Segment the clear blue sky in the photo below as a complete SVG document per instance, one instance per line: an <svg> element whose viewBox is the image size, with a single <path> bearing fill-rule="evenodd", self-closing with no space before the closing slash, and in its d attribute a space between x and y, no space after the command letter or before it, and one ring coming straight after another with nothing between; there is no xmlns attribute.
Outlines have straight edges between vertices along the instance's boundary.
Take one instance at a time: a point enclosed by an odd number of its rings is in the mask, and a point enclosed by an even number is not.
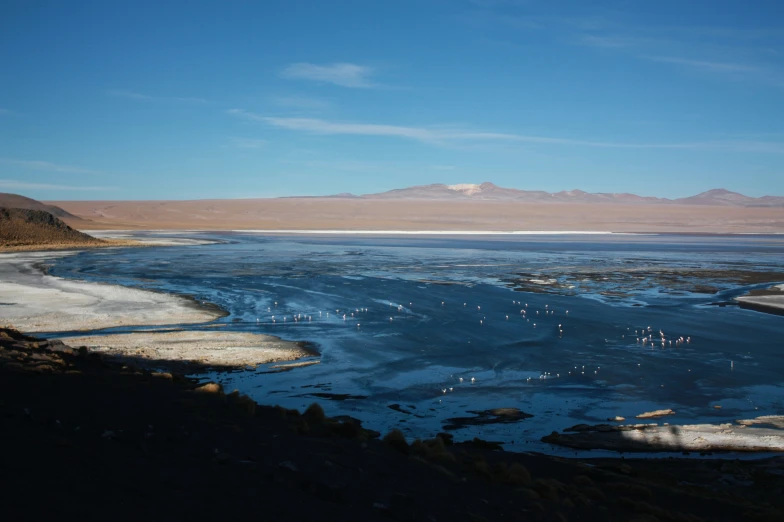
<svg viewBox="0 0 784 522"><path fill-rule="evenodd" d="M555 191L577 188L593 192L627 192L666 197L688 196L718 186L755 196L784 194L784 1L701 0L548 1L530 0L186 1L4 1L0 2L0 190L42 199L175 199L257 197L374 192L420 184L493 182L506 187Z"/></svg>

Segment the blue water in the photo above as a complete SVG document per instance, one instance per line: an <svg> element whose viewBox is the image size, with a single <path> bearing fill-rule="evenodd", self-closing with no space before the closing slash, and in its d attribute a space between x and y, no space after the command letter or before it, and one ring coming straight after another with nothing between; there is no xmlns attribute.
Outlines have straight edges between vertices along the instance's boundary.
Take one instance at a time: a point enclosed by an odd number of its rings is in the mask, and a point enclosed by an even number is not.
<svg viewBox="0 0 784 522"><path fill-rule="evenodd" d="M227 309L226 329L271 334L287 339L314 342L322 363L278 373L271 368L209 376L262 402L302 408L317 400L330 415L345 414L362 419L365 425L383 432L397 426L412 436L433 436L453 417L471 417L473 412L502 407L518 408L534 417L514 423L471 426L453 431L456 439L479 437L506 442L507 449L563 452L538 441L542 436L578 423L599 423L620 414L631 421L637 413L671 407L677 414L662 420L672 423L718 422L784 412L784 317L719 305L751 289L769 285L734 280L735 271L763 271L784 274L784 236L563 236L460 238L268 237L252 234L196 234L223 242L215 245L95 250L56 260L51 272L55 275L187 294ZM656 341L663 330L667 342L640 344L642 329ZM695 293L695 284L712 285L719 293ZM720 271L715 278L691 276L695 271ZM314 394L349 395L344 401ZM405 413L388 408L396 403Z"/></svg>

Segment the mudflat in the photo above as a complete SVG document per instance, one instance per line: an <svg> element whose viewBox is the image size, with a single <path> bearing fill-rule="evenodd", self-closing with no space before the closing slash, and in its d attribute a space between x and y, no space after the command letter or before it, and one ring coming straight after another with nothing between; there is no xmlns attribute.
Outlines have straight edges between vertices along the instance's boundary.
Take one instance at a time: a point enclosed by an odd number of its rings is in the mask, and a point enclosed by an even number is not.
<svg viewBox="0 0 784 522"><path fill-rule="evenodd" d="M60 201L50 202L81 218L74 226L84 229L249 230L397 230L495 231L577 231L687 233L784 233L784 207L742 207L709 205L538 203L499 201L379 200L351 198L278 198L273 199L196 200L186 201Z"/></svg>

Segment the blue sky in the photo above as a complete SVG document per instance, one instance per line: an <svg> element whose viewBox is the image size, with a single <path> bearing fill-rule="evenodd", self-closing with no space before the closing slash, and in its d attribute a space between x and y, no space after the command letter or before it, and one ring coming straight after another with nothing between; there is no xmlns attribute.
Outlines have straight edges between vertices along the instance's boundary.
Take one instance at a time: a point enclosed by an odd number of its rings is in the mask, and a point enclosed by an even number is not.
<svg viewBox="0 0 784 522"><path fill-rule="evenodd" d="M0 11L0 190L42 199L175 199L264 197L374 192L427 183L491 183L523 189L555 191L577 188L593 192L628 192L664 197L682 197L720 186L750 195L784 195L784 1L658 0L586 1L478 0L134 2L3 0Z"/></svg>

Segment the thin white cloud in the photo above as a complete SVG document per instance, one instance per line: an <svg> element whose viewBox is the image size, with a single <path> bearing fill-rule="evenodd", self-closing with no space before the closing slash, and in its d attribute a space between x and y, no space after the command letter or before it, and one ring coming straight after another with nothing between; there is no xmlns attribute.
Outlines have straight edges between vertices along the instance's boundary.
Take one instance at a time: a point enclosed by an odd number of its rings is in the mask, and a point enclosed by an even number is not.
<svg viewBox="0 0 784 522"><path fill-rule="evenodd" d="M0 164L12 165L27 169L79 174L91 174L96 175L101 173L97 171L74 166L58 164L46 161L32 160L23 160L8 158L0 158Z"/></svg>
<svg viewBox="0 0 784 522"><path fill-rule="evenodd" d="M119 89L113 89L107 91L107 95L141 101L148 100L152 100L152 97L146 95L131 91Z"/></svg>
<svg viewBox="0 0 784 522"><path fill-rule="evenodd" d="M204 104L209 102L206 99L197 97L168 97L152 96L128 90L120 89L112 89L105 92L110 96L124 98L137 101L159 101L192 104Z"/></svg>
<svg viewBox="0 0 784 522"><path fill-rule="evenodd" d="M305 62L291 64L280 73L282 77L290 79L302 79L329 83L345 87L354 88L368 88L374 86L369 77L373 73L373 69L368 67L349 63L336 63L324 65L319 65Z"/></svg>
<svg viewBox="0 0 784 522"><path fill-rule="evenodd" d="M627 38L612 36L583 35L579 41L580 44L585 46L612 49L620 49L632 47L635 45L635 40Z"/></svg>
<svg viewBox="0 0 784 522"><path fill-rule="evenodd" d="M451 171L455 169L455 166L451 165L432 165L431 168L435 170L444 171Z"/></svg>
<svg viewBox="0 0 784 522"><path fill-rule="evenodd" d="M284 95L282 96L274 96L271 98L272 102L279 106L284 107L298 109L321 110L330 108L332 105L329 101L314 97L295 95Z"/></svg>
<svg viewBox="0 0 784 522"><path fill-rule="evenodd" d="M494 132L489 132L441 127L422 127L367 123L336 122L312 118L293 118L264 116L239 109L233 109L227 112L234 116L288 130L327 135L383 136L410 139L426 143L443 145L468 142L486 142L490 141L552 145L566 145L597 148L638 149L707 150L728 150L738 152L750 152L784 154L784 143L764 141L711 141L668 143L639 143L600 141Z"/></svg>
<svg viewBox="0 0 784 522"><path fill-rule="evenodd" d="M234 147L246 149L262 149L266 147L268 143L267 140L261 139L242 138L238 137L231 137L231 143Z"/></svg>
<svg viewBox="0 0 784 522"><path fill-rule="evenodd" d="M718 61L696 60L665 56L643 56L649 60L685 66L703 71L714 72L732 73L737 72L754 72L761 71L759 67L744 64Z"/></svg>
<svg viewBox="0 0 784 522"><path fill-rule="evenodd" d="M13 112L8 109L0 107L0 115L3 115L12 114L10 113Z"/></svg>
<svg viewBox="0 0 784 522"><path fill-rule="evenodd" d="M64 185L41 183L35 183L6 179L0 179L0 190L11 189L21 189L25 190L30 189L52 190L75 191L101 191L116 190L116 187L90 186L80 186Z"/></svg>
<svg viewBox="0 0 784 522"><path fill-rule="evenodd" d="M159 98L162 100L169 100L180 103L195 104L204 104L208 103L208 100L198 97L171 97L167 98Z"/></svg>

